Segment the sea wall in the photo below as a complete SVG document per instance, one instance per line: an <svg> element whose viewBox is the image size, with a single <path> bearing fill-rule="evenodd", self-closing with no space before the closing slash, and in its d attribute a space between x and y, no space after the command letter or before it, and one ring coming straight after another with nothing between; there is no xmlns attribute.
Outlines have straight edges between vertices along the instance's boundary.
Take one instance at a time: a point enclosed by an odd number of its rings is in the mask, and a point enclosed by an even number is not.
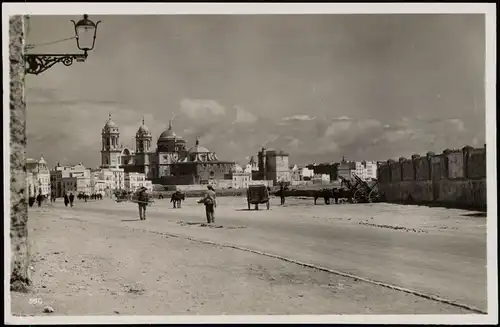
<svg viewBox="0 0 500 327"><path fill-rule="evenodd" d="M449 207L486 210L486 148L474 148L467 146L462 149L454 150L446 149L440 154L429 152L424 156L416 154L409 158L401 158L379 163L378 170L378 187L382 201L396 203L443 205Z"/></svg>

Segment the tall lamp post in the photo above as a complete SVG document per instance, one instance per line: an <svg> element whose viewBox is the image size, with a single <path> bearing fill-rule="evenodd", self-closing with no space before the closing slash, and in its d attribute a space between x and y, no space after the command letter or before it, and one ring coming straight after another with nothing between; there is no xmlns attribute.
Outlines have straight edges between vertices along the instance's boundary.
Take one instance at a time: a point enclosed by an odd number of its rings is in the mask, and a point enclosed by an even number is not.
<svg viewBox="0 0 500 327"><path fill-rule="evenodd" d="M78 49L82 50L84 53L74 54L24 54L26 68L25 70L26 74L32 74L37 75L47 70L56 64L61 63L66 66L72 65L74 61L84 62L88 56L88 52L94 49L95 42L98 24L102 21L95 23L89 19L87 14L83 14L83 19L77 22L70 20L74 25L76 42Z"/></svg>

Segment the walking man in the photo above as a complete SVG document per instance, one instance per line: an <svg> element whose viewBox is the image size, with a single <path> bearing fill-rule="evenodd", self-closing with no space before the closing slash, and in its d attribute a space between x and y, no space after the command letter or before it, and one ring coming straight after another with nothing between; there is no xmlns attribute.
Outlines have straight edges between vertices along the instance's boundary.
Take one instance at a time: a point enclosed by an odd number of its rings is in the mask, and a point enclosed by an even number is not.
<svg viewBox="0 0 500 327"><path fill-rule="evenodd" d="M69 198L67 194L68 193L64 193L64 203L66 207L68 206L69 202Z"/></svg>
<svg viewBox="0 0 500 327"><path fill-rule="evenodd" d="M38 202L38 207L41 207L42 202L43 198L41 194L39 193L36 198L37 204Z"/></svg>
<svg viewBox="0 0 500 327"><path fill-rule="evenodd" d="M149 200L149 196L147 192L147 188L143 187L141 187L138 192L138 202L139 214L140 220L146 220L146 208L148 204Z"/></svg>
<svg viewBox="0 0 500 327"><path fill-rule="evenodd" d="M285 203L285 192L286 188L283 182L280 185L280 195L281 205L284 205Z"/></svg>
<svg viewBox="0 0 500 327"><path fill-rule="evenodd" d="M75 197L72 192L70 192L69 199L69 200L71 207L73 207L74 199Z"/></svg>
<svg viewBox="0 0 500 327"><path fill-rule="evenodd" d="M214 223L214 212L217 204L216 203L216 193L211 185L208 185L207 188L208 189L205 195L202 199L197 202L199 203L203 203L205 206L207 222L209 224Z"/></svg>

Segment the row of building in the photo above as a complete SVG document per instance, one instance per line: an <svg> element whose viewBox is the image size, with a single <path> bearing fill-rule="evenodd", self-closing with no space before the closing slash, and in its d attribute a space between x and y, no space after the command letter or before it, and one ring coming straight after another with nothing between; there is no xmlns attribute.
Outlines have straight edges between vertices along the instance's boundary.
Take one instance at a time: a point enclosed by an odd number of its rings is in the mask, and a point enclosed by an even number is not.
<svg viewBox="0 0 500 327"><path fill-rule="evenodd" d="M372 162L348 162L343 159L340 163L314 164L301 167L289 165L289 154L283 151L261 148L257 155L257 160L252 156L248 164L243 169L233 161L219 160L215 153L202 146L197 138L194 146L188 148L185 140L174 132L170 121L168 129L162 132L157 140L156 149L152 148L152 134L143 120L135 135L135 148L122 145L120 141L120 130L110 115L101 132L102 145L100 169L92 170L85 167L81 164L72 166L62 166L58 164L50 170L42 156L41 160L27 159L27 176L30 195L37 194L47 195L53 193L57 198L68 192L85 193L110 192L116 189L134 190L142 186L152 189L153 185L174 185L187 188L194 185L213 184L222 187L245 188L252 184L261 183L272 186L282 182L309 182L326 183L339 180L341 176L351 180L353 173L366 180L376 178L377 163Z"/></svg>
<svg viewBox="0 0 500 327"><path fill-rule="evenodd" d="M363 180L368 181L377 179L377 171L378 163L375 161L347 161L343 157L340 163L332 163L310 164L305 167L310 171L312 171L314 176L321 175L326 177L323 178L329 178L330 181L338 181L342 178L349 180L353 180L353 175L356 175Z"/></svg>
<svg viewBox="0 0 500 327"><path fill-rule="evenodd" d="M377 179L377 162L371 161L347 161L343 157L340 163L330 163L314 164L303 166L289 165L289 154L271 149L262 148L257 155L258 159L257 162L252 155L249 162L244 168L237 165L235 171L232 175L234 188L244 188L251 184L253 180L266 180L271 182L275 185L281 182L285 182L293 184L298 184L302 182L319 183L330 183L335 181L339 181L343 178L352 181L354 174L365 181Z"/></svg>
<svg viewBox="0 0 500 327"><path fill-rule="evenodd" d="M152 190L152 185L151 181L147 180L145 175L141 173L127 172L120 168L114 168L92 169L86 168L83 164L63 166L59 164L50 169L42 156L39 160L31 159L27 159L27 177L28 195L31 197L40 194L44 196L54 195L56 197L61 197L65 194L74 193L81 193L90 194L94 193L109 194L115 190L120 189L134 191L141 187L145 187Z"/></svg>

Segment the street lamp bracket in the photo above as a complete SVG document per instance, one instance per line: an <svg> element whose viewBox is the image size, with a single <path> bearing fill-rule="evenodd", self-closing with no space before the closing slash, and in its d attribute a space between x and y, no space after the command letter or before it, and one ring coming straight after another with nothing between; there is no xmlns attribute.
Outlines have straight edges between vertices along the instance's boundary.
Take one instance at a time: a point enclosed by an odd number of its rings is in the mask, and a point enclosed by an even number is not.
<svg viewBox="0 0 500 327"><path fill-rule="evenodd" d="M61 63L66 66L72 65L74 61L80 62L84 62L88 55L88 51L93 50L95 43L97 27L100 22L95 23L89 19L87 14L83 14L83 19L77 22L70 20L73 22L75 30L75 36L78 48L83 51L83 54L25 54L25 73L37 75L47 70L56 64Z"/></svg>
<svg viewBox="0 0 500 327"><path fill-rule="evenodd" d="M47 70L56 64L61 63L66 66L72 65L74 61L83 62L87 59L87 53L83 54L25 54L26 72L28 74L32 74L37 75Z"/></svg>

